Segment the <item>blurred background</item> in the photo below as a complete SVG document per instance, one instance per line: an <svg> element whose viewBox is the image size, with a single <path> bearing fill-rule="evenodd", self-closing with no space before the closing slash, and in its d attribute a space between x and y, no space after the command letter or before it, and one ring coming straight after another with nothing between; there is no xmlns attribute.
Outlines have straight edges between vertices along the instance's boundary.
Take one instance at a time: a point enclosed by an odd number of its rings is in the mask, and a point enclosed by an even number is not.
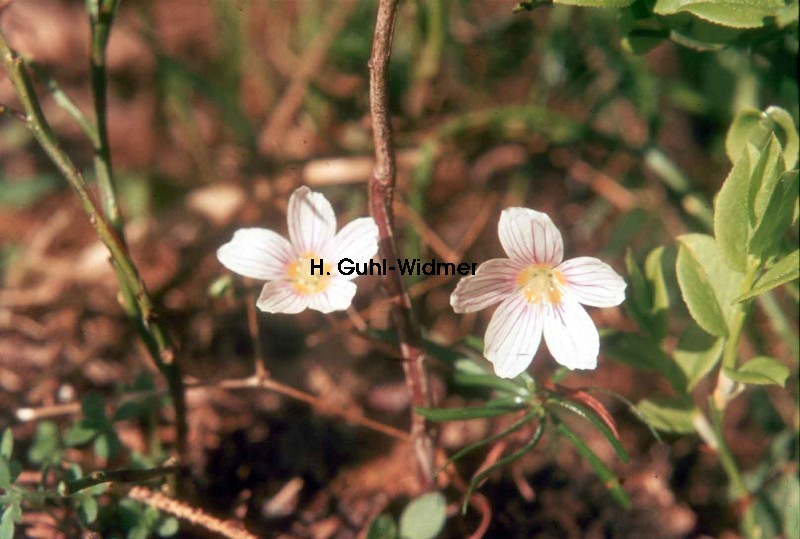
<svg viewBox="0 0 800 539"><path fill-rule="evenodd" d="M322 192L333 202L340 224L366 213L366 184L372 161L367 68L376 8L372 1L122 1L108 46L108 122L112 156L131 252L179 348L178 360L186 374L210 386L189 393L191 504L221 518L238 518L260 536L353 537L380 511L416 494L408 445L266 390L223 391L214 381L251 375L255 357L275 379L397 427L407 429L409 404L400 363L392 348L358 331L391 327L376 277L360 278L354 315L323 316L311 311L295 316L257 314L257 329L248 324L248 309L259 286L227 275L214 253L239 227L262 226L284 233L287 198L299 184ZM623 21L617 11L548 6L514 14L514 1L402 1L391 63L391 106L399 168L396 211L403 257L478 262L503 255L495 229L502 208L521 205L549 213L564 235L566 256L598 256L623 273L626 249L637 259L683 232L710 230L712 197L731 168L724 150L725 133L738 110L778 105L798 116L797 34L767 41L754 52L728 45L698 52L665 40L638 56L621 41ZM14 424L17 456L31 469L45 462L77 462L84 470L163 461L172 442L170 407L154 398L117 425L120 447L112 452L58 440L81 413L74 405L92 391L109 398L162 385L117 301L117 283L103 249L71 191L21 122L5 116L0 127L0 428ZM737 514L726 502L726 480L714 454L692 435L658 439L618 400L602 399L617 420L632 463L614 465L634 503L629 512L619 508L575 453L547 443L480 488L492 503L491 537L737 537ZM83 1L17 0L0 3L0 27L14 48L37 64L36 84L43 108L64 148L92 182L92 146L46 84L52 79L90 118L89 23ZM731 404L728 437L743 470L753 470L775 446L775 438L797 429L797 384L758 389ZM491 311L457 317L448 305L455 278L410 277L415 306L430 339L447 346L471 334L482 335ZM635 400L666 390L666 383L603 355L597 372L569 374L564 385L601 387ZM73 536L84 528L70 508L53 507L26 514L25 536ZM782 341L769 317L758 312L747 334L746 347L786 361L796 378L796 350ZM126 535L143 509L121 503L125 488L110 490L94 528L103 536ZM440 442L449 451L475 441L494 428L489 419L444 425ZM429 364L442 407L469 404L471 396L448 388L448 365L433 358ZM600 328L633 329L621 307L590 312ZM447 536L464 536L480 518L470 514L448 522ZM551 375L557 366L542 348L530 371L536 378ZM587 430L587 443L610 463L615 459L603 438ZM12 84L0 73L0 103L18 107ZM796 298L777 297L781 308L790 314L796 340ZM468 477L481 462L473 457L460 464ZM677 296L672 303L678 325L686 309ZM30 422L17 417L20 408L31 408Z"/></svg>

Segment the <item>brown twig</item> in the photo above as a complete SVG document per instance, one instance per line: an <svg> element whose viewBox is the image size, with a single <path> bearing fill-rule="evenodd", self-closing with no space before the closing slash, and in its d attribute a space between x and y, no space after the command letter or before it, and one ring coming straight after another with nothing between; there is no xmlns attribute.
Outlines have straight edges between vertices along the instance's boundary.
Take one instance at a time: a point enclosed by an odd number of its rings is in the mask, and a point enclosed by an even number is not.
<svg viewBox="0 0 800 539"><path fill-rule="evenodd" d="M396 165L389 114L388 91L388 70L391 53L392 40L398 0L380 0L378 7L372 51L369 62L370 76L370 104L376 160L368 186L370 209L379 229L381 258L391 260L397 259L392 202L396 179ZM430 389L424 366L421 332L413 313L407 286L398 272L390 272L383 278L383 288L390 301L392 318L397 329L406 382L414 407L429 407L431 403ZM419 467L421 482L425 490L432 485L435 466L433 441L427 430L425 419L412 409L411 432Z"/></svg>
<svg viewBox="0 0 800 539"><path fill-rule="evenodd" d="M128 493L128 497L159 510L173 515L192 524L214 533L230 539L256 539L255 535L250 533L239 523L235 521L223 521L206 513L201 509L171 498L159 492L154 492L147 488L135 485Z"/></svg>
<svg viewBox="0 0 800 539"><path fill-rule="evenodd" d="M336 416L356 424L405 442L411 441L408 433L364 416L360 412L335 406L328 403L324 399L286 385L269 378L259 378L257 375L241 379L230 379L207 383L201 383L190 380L185 380L184 385L187 394L208 389L238 390L243 389L266 389L308 404L321 412ZM17 410L16 416L19 421L26 422L77 414L81 413L81 402L74 402L35 408L21 408ZM162 396L166 391L159 389L125 394L119 402Z"/></svg>

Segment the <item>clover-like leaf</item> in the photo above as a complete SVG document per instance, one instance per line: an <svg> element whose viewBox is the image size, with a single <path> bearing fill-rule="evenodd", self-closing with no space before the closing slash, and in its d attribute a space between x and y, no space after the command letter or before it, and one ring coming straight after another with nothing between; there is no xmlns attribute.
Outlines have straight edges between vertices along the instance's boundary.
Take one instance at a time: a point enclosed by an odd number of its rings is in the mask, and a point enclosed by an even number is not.
<svg viewBox="0 0 800 539"><path fill-rule="evenodd" d="M400 517L400 537L404 539L431 539L437 536L442 529L446 519L446 500L440 492L429 492L414 499L407 505Z"/></svg>

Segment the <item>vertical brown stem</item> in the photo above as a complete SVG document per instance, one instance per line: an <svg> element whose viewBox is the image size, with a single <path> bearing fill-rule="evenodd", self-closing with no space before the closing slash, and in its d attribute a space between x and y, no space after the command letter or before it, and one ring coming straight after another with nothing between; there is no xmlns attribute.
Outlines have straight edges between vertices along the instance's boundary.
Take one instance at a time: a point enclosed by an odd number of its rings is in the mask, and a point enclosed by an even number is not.
<svg viewBox="0 0 800 539"><path fill-rule="evenodd" d="M379 227L381 257L388 260L398 259L397 249L394 233L394 219L392 203L396 177L396 165L389 114L388 97L388 70L391 53L392 39L398 0L380 0L378 10L370 62L370 103L376 159L372 175L369 180L368 191L371 214ZM398 272L389 272L383 278L383 288L390 302L392 319L397 328L407 387L411 395L413 407L429 407L431 403L430 389L423 363L425 358L419 324L415 318L406 284ZM422 484L426 489L431 486L435 467L433 441L427 430L425 419L413 410L411 432L419 467Z"/></svg>

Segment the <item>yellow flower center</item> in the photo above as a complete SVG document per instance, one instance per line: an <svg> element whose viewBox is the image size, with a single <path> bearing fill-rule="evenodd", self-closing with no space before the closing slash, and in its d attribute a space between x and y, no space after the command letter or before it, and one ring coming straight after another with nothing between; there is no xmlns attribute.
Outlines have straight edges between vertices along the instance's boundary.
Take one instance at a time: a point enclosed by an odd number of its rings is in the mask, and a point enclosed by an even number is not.
<svg viewBox="0 0 800 539"><path fill-rule="evenodd" d="M328 263L323 263L320 257L313 253L309 252L301 255L288 265L287 270L288 279L294 289L301 294L306 295L313 295L322 292L327 289L330 281L331 267ZM313 275L312 272L312 260L314 264Z"/></svg>
<svg viewBox="0 0 800 539"><path fill-rule="evenodd" d="M526 300L530 305L539 304L546 301L553 305L560 304L563 286L567 283L561 272L549 266L537 264L533 264L523 269L515 280L522 290Z"/></svg>

